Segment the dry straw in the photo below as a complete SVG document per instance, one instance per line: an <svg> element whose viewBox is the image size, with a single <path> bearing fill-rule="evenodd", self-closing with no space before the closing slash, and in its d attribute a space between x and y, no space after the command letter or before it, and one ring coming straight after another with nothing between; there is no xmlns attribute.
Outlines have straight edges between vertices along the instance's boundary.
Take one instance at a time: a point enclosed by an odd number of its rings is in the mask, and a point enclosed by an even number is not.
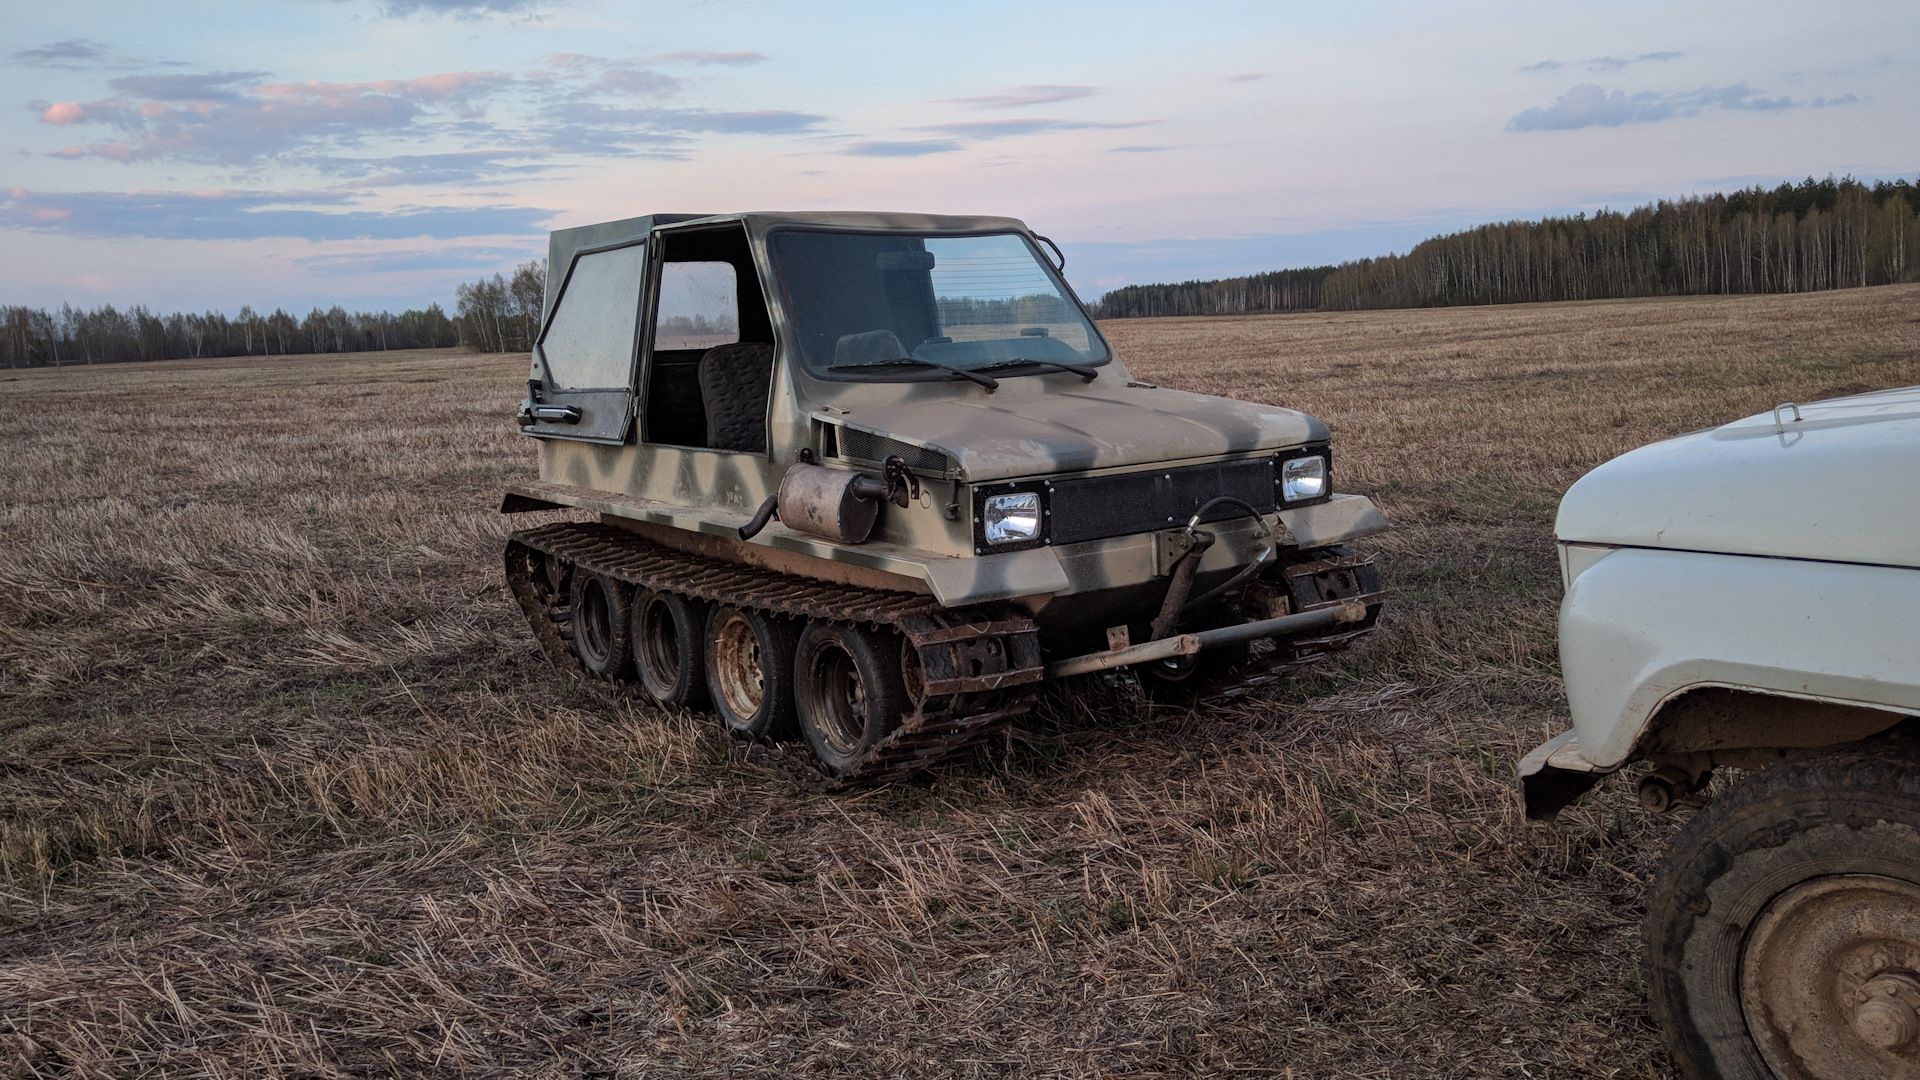
<svg viewBox="0 0 1920 1080"><path fill-rule="evenodd" d="M1636 927L1650 864L1673 824L1641 815L1618 783L1550 829L1522 822L1509 779L1517 755L1565 723L1556 672L1551 517L1558 494L1585 469L1635 444L1797 400L1920 381L1920 287L1812 295L1117 323L1106 328L1141 378L1307 409L1332 424L1340 486L1373 494L1397 525L1373 547L1396 597L1378 636L1343 662L1246 702L1185 712L1150 709L1110 685L1055 700L1008 739L917 783L844 796L808 796L697 719L602 703L549 672L500 586L497 487L532 467L509 418L521 360L444 352L6 372L0 480L0 1074L12 1076L1478 1076L1660 1076L1665 1068L1639 993Z"/></svg>

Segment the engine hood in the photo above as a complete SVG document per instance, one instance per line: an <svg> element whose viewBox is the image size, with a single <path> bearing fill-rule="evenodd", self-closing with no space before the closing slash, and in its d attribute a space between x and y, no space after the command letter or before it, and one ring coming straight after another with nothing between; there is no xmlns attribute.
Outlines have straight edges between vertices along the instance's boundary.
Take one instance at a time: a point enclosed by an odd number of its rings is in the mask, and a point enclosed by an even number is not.
<svg viewBox="0 0 1920 1080"><path fill-rule="evenodd" d="M1782 410L1779 424L1771 412L1642 447L1603 464L1572 485L1561 502L1555 529L1561 541L1920 567L1920 386L1801 405L1797 421L1791 409Z"/></svg>
<svg viewBox="0 0 1920 1080"><path fill-rule="evenodd" d="M1163 462L1300 445L1329 439L1326 425L1298 411L1161 388L1132 385L1105 379L1068 392L1050 390L1035 378L1007 379L996 394L891 402L884 407L859 409L833 417L847 426L942 451L957 461L966 479L981 482Z"/></svg>

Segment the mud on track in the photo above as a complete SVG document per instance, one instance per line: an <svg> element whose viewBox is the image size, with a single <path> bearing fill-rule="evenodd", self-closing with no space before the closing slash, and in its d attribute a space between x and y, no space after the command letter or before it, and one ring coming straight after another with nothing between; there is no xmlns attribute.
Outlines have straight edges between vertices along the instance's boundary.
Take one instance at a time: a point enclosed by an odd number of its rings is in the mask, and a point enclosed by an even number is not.
<svg viewBox="0 0 1920 1080"><path fill-rule="evenodd" d="M1558 589L1549 532L1557 495L1587 467L1639 443L1794 401L1920 381L1920 286L1816 295L1115 323L1105 329L1144 379L1305 408L1334 427L1337 484L1374 496L1397 526L1375 546L1396 598L1380 634L1341 665L1227 707L1155 712L1119 694L1059 699L1011 739L913 783L851 795L808 795L696 720L598 703L547 669L498 577L507 520L492 513L500 483L531 475L531 453L509 421L524 358L428 352L0 373L0 853L0 1074L220 1076L927 1075L1661 1076L1665 1067L1639 995L1636 950L1644 880L1673 823L1645 818L1618 781L1550 828L1523 823L1508 780L1517 755L1563 724L1552 633Z"/></svg>

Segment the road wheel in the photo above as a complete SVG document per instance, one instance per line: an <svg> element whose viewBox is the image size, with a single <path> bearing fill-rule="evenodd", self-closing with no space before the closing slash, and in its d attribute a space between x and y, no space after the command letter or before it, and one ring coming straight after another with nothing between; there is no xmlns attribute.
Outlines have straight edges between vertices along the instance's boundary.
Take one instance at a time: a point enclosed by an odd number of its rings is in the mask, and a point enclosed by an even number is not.
<svg viewBox="0 0 1920 1080"><path fill-rule="evenodd" d="M1244 642L1189 655L1173 657L1133 666L1143 691L1149 699L1159 703L1187 707L1204 698L1208 692L1237 678L1250 659L1250 646Z"/></svg>
<svg viewBox="0 0 1920 1080"><path fill-rule="evenodd" d="M834 623L812 622L801 637L795 659L796 704L800 726L817 759L831 771L843 775L858 766L877 743L893 730L907 706L907 694L901 675L901 643L890 633Z"/></svg>
<svg viewBox="0 0 1920 1080"><path fill-rule="evenodd" d="M729 730L742 737L757 740L777 740L791 737L793 725L792 661L797 631L792 620L753 610L723 605L714 607L706 622L704 659L707 688L715 710Z"/></svg>
<svg viewBox="0 0 1920 1080"><path fill-rule="evenodd" d="M710 706L705 669L706 612L704 603L669 592L647 591L633 601L631 640L638 680L645 692L659 704L702 711Z"/></svg>
<svg viewBox="0 0 1920 1080"><path fill-rule="evenodd" d="M1683 1072L1699 1080L1844 1080L1857 1077L1920 1079L1920 760L1901 743L1859 745L1777 765L1748 779L1693 817L1660 866L1650 898L1646 940L1652 1009Z"/></svg>
<svg viewBox="0 0 1920 1080"><path fill-rule="evenodd" d="M589 571L576 569L572 575L571 596L573 647L582 665L591 673L607 678L620 678L626 674L631 661L629 643L628 587L623 583Z"/></svg>

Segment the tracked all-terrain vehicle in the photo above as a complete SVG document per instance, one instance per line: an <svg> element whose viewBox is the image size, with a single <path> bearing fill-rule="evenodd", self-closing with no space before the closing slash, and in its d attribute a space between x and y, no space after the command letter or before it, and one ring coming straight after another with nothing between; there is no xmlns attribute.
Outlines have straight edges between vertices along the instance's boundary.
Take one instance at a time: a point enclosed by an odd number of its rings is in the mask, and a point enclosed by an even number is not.
<svg viewBox="0 0 1920 1080"><path fill-rule="evenodd" d="M1343 546L1386 525L1365 497L1334 494L1327 427L1296 411L1161 388L1132 378L1061 277L1057 249L1014 219L865 213L646 216L553 233L542 324L517 422L537 443L540 481L508 489L503 513L573 508L594 516L514 533L505 552L509 583L553 662L679 708L711 708L731 731L761 741L803 736L825 786L902 776L946 755L1026 709L1049 680L1130 667L1151 694L1185 700L1249 685L1342 646L1374 625L1383 596L1371 561Z"/></svg>

